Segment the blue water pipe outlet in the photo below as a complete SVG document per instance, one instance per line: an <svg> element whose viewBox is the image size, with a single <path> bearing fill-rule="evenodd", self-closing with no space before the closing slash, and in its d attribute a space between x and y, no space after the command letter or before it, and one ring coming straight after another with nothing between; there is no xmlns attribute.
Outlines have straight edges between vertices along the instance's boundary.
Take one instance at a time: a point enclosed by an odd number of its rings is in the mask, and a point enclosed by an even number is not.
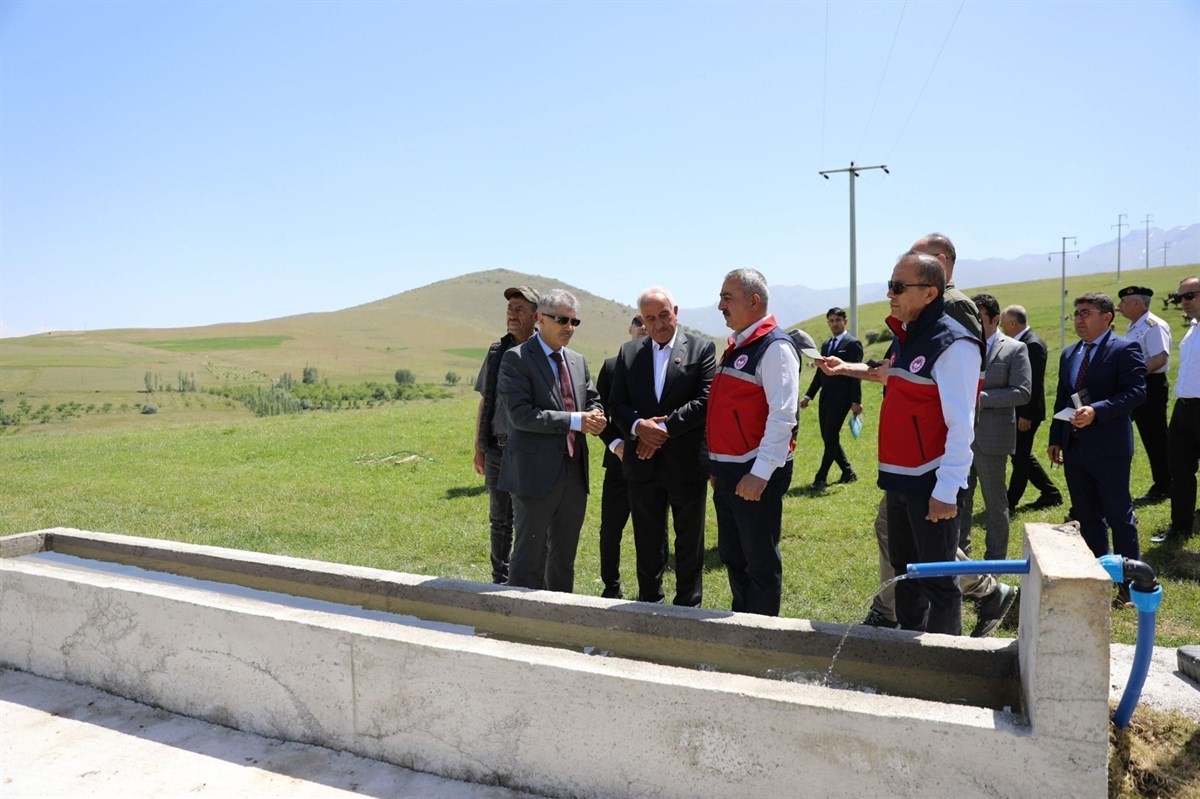
<svg viewBox="0 0 1200 799"><path fill-rule="evenodd" d="M1126 727L1139 700L1150 666L1154 643L1157 611L1162 599L1162 590L1151 567L1146 563L1116 555L1106 555L1097 560L1116 584L1129 583L1130 597L1138 613L1138 630L1133 663L1124 693L1112 720L1119 730ZM1029 574L1031 565L1027 560L958 561L912 563L907 566L906 575L910 578L922 578L980 574Z"/></svg>

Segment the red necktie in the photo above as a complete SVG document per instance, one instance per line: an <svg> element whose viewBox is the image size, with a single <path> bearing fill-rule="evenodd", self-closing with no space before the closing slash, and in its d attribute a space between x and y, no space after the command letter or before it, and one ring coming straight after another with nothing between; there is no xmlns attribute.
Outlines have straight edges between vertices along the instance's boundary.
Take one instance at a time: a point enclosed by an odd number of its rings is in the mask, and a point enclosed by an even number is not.
<svg viewBox="0 0 1200 799"><path fill-rule="evenodd" d="M1084 357L1081 363L1074 386L1076 393L1083 387L1085 379L1090 363L1092 348L1096 345L1093 343L1085 343L1085 350Z"/></svg>
<svg viewBox="0 0 1200 799"><path fill-rule="evenodd" d="M550 357L556 364L563 401L564 410L568 412L575 412L577 408L573 388L561 351L553 351ZM570 430L567 436L567 452L570 458L575 456L575 441L576 431Z"/></svg>

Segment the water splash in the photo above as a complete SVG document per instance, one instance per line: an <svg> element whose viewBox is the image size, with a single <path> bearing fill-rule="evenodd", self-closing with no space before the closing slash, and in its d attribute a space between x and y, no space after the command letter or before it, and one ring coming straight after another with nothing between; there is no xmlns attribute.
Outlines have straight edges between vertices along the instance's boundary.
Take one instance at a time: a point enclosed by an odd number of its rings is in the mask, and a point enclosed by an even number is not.
<svg viewBox="0 0 1200 799"><path fill-rule="evenodd" d="M855 624L849 624L846 628L836 648L822 682L822 687L829 687L837 660L848 637ZM878 595L899 581L908 579L909 574L900 574L880 584L879 588L870 596L863 605L864 609L869 609Z"/></svg>

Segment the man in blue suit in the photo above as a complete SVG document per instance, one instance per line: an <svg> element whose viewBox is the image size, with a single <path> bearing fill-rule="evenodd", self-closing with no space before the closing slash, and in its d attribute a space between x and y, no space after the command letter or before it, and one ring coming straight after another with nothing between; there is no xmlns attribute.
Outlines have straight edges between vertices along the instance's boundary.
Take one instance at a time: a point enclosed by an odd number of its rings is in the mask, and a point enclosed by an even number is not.
<svg viewBox="0 0 1200 799"><path fill-rule="evenodd" d="M1086 543L1097 557L1109 554L1108 525L1112 527L1113 551L1127 558L1141 559L1129 483L1133 448L1131 412L1144 401L1146 390L1144 359L1139 345L1115 334L1111 329L1115 308L1110 296L1091 292L1074 300L1074 327L1081 340L1061 354L1054 420L1051 426L1048 453L1052 463L1063 464L1074 513ZM1113 606L1128 607L1127 586L1122 586ZM1060 418L1060 412L1074 408L1069 418Z"/></svg>

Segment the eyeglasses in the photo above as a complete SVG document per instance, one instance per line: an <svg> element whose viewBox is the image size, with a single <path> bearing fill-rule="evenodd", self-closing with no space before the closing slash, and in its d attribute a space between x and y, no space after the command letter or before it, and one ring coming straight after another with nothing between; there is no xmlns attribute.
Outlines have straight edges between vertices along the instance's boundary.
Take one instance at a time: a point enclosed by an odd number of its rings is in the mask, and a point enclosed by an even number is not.
<svg viewBox="0 0 1200 799"><path fill-rule="evenodd" d="M544 317L553 321L560 325L567 325L568 323L573 327L578 327L581 323L581 319L558 315L543 314Z"/></svg>
<svg viewBox="0 0 1200 799"><path fill-rule="evenodd" d="M1192 291L1193 292L1182 293L1177 295L1180 300L1187 301L1191 301L1195 299L1200 292Z"/></svg>
<svg viewBox="0 0 1200 799"><path fill-rule="evenodd" d="M934 284L924 283L905 283L901 281L888 281L887 284L888 289L892 294L897 295L903 294L907 287L932 287Z"/></svg>
<svg viewBox="0 0 1200 799"><path fill-rule="evenodd" d="M1106 312L1098 311L1093 311L1092 309L1084 308L1082 309L1074 310L1073 317L1077 319L1087 319L1094 313L1102 315Z"/></svg>

